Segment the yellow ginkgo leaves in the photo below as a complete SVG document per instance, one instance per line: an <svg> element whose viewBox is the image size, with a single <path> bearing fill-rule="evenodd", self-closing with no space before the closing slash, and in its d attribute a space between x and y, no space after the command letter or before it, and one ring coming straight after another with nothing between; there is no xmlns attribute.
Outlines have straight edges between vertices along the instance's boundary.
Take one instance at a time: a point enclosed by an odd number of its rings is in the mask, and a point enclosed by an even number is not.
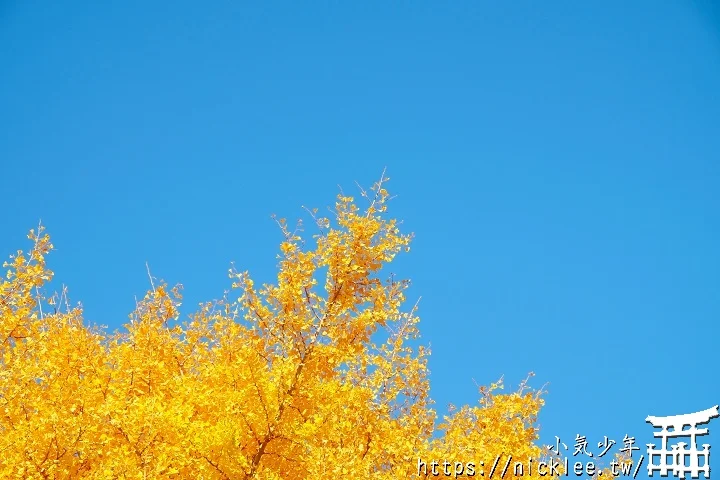
<svg viewBox="0 0 720 480"><path fill-rule="evenodd" d="M9 273L0 287L0 478L45 479L325 479L336 478L395 479L418 478L418 459L450 459L477 463L509 453L519 461L540 456L535 420L542 401L537 394L484 392L479 405L459 408L438 424L430 399L427 363L428 348L414 346L419 333L416 307L403 308L409 282L387 277L382 268L409 245L412 236L401 233L395 220L384 218L389 198L384 179L362 195L370 204L362 211L351 196L338 196L334 221L311 214L319 231L311 245L278 221L284 235L276 283L257 287L247 272L230 271L235 294L204 305L183 324L178 323L181 291L155 284L131 315L124 333L109 335L83 324L81 310L64 308L56 297L43 299L38 288L52 278L44 259L53 246L42 230L31 232L32 249L17 253L6 266Z"/></svg>

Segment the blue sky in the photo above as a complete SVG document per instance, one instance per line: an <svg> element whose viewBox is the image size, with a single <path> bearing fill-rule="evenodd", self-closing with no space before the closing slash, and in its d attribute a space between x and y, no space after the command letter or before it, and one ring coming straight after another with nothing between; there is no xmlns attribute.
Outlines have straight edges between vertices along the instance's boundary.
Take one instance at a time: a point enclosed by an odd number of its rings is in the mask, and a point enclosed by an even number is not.
<svg viewBox="0 0 720 480"><path fill-rule="evenodd" d="M352 193L355 180L368 187L387 166L395 199L390 211L417 235L411 252L398 260L391 270L413 280L410 302L421 296L422 333L431 346L432 391L439 409L477 401L475 383L488 384L503 374L511 388L533 370L535 387L550 382L541 419L543 440L572 442L577 432L596 444L606 435L619 442L627 432L642 446L653 441L645 416L694 412L720 403L718 368L720 304L720 194L720 7L710 1L396 2L36 2L4 1L0 7L0 175L3 212L0 228L0 255L28 246L23 236L42 218L57 248L49 263L75 300L84 303L87 321L118 328L148 285L145 261L156 276L185 285L186 307L223 295L231 260L263 282L273 278L280 233L269 216L274 213L292 220L303 215L302 206L331 206L340 187ZM720 418L708 426L720 432Z"/></svg>

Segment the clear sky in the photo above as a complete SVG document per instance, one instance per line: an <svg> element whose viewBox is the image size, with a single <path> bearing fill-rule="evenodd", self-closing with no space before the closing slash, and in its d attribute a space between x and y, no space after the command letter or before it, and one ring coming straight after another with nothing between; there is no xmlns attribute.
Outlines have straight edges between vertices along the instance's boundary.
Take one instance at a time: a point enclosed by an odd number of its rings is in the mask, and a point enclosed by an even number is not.
<svg viewBox="0 0 720 480"><path fill-rule="evenodd" d="M83 302L87 321L118 329L148 285L145 261L156 276L185 286L186 314L196 302L218 298L229 284L226 274L231 260L261 281L272 281L280 233L269 216L274 213L292 220L303 215L302 207L332 206L339 187L353 193L355 180L368 187L387 165L391 192L399 195L390 209L417 236L412 249L391 270L413 280L410 302L421 296L422 336L432 345L432 391L439 409L477 401L475 383L488 384L503 374L512 389L532 370L536 388L549 381L547 403L541 418L543 442L559 437L571 446L578 432L596 445L606 435L620 443L626 432L642 446L653 441L645 416L695 412L719 404L720 233L720 5L711 1L592 1L204 2L50 2L7 0L0 3L0 255L29 246L23 236L42 219L58 248L49 260L58 280L70 286L71 300ZM720 449L720 418L709 424L717 445Z"/></svg>

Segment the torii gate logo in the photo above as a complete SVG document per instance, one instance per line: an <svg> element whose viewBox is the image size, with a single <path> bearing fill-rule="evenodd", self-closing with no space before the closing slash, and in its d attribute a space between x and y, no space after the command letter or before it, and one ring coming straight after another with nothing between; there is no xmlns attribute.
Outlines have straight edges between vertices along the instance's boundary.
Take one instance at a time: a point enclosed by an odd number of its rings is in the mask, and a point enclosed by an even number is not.
<svg viewBox="0 0 720 480"><path fill-rule="evenodd" d="M649 457L648 474L651 478L654 472L659 472L660 476L667 477L670 472L676 477L684 479L689 472L693 479L698 479L701 471L706 479L710 478L709 452L710 444L703 444L699 451L696 444L696 437L708 434L709 430L705 428L698 429L697 426L708 423L713 418L720 416L718 405L709 409L698 412L687 414L663 417L648 416L645 421L662 430L653 434L657 438L661 438L661 447L658 451L655 444L647 444L648 448L647 452ZM668 451L668 438L676 438L678 437L690 437L690 443L680 442L674 445ZM655 464L654 459L659 459L659 463Z"/></svg>

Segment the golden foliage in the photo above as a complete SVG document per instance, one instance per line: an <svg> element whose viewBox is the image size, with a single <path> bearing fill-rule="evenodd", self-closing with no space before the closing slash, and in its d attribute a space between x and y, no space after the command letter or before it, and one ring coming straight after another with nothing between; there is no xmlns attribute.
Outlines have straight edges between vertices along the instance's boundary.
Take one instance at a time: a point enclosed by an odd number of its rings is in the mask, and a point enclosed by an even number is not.
<svg viewBox="0 0 720 480"><path fill-rule="evenodd" d="M281 220L277 221L284 235L276 284L256 286L247 272L230 271L237 297L205 304L182 325L177 323L181 291L155 284L131 315L124 333L109 334L83 324L81 309L62 308L58 297L43 298L38 288L53 277L44 261L52 246L41 228L30 232L31 250L11 257L7 278L0 286L0 478L47 479L324 479L337 478L388 479L434 477L418 470L419 461L474 462L476 474L487 472L498 455L512 455L514 462L541 458L535 422L542 400L538 392L496 393L501 383L483 390L478 406L458 408L438 424L428 393L427 349L417 345L418 321L415 308L403 310L408 281L380 280L381 269L410 244L411 237L400 232L397 221L385 218L388 196L382 179L366 194L369 206L362 212L350 196L338 196L334 223L311 212L320 232L311 248ZM383 329L389 333L379 341Z"/></svg>

